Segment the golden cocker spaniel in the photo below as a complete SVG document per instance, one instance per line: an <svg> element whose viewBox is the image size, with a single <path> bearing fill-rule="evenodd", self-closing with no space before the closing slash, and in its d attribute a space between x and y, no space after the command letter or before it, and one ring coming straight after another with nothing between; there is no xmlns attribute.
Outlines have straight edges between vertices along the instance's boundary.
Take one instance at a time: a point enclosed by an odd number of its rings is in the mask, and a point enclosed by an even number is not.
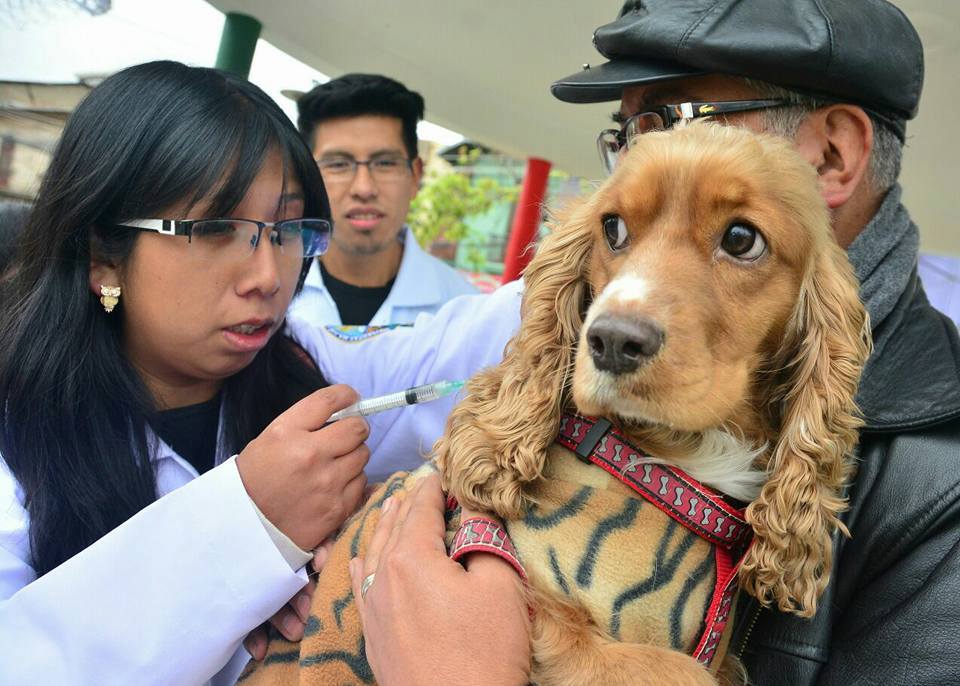
<svg viewBox="0 0 960 686"><path fill-rule="evenodd" d="M529 574L533 681L543 686L595 684L708 684L745 678L726 646L723 625L710 638L714 664L692 657L708 613L717 611L715 548L665 515L669 502L653 507L611 474L579 460L556 442L565 412L606 418L646 464L668 464L690 478L696 493L730 508L744 505L753 540L739 555L738 585L764 603L805 617L813 614L831 573L832 533L846 530L839 518L859 425L854 400L861 370L871 348L868 321L851 267L835 241L814 170L783 139L701 122L637 138L611 177L595 193L561 212L526 272L521 329L508 345L503 362L474 376L435 448L435 463L448 490L465 506L501 517ZM413 478L401 475L390 480L345 529L321 574L306 637L299 647L274 636L265 664L246 676L250 684L372 683L345 564L363 550L386 496L408 487Z"/></svg>
<svg viewBox="0 0 960 686"><path fill-rule="evenodd" d="M833 236L828 211L818 189L816 171L783 139L712 123L700 122L636 139L614 173L596 193L563 211L526 272L521 330L508 347L503 363L474 376L435 450L445 485L463 504L514 521L536 504L529 494L543 474L564 410L608 418L646 454L675 466L712 488L749 504L745 513L754 535L739 571L740 586L763 603L806 617L813 615L831 574L832 533L846 530L838 516L845 506L842 489L851 472L851 454L859 436L855 400L861 369L870 351L869 325L851 266ZM606 669L597 665L610 639L598 627L567 622L569 636L550 645L553 657L535 653L535 662L555 665L545 683L618 683L626 664L619 646ZM649 683L686 683L678 673L668 679L661 673ZM534 634L551 631L534 621ZM593 661L577 653L599 651ZM621 683L645 683L634 675Z"/></svg>

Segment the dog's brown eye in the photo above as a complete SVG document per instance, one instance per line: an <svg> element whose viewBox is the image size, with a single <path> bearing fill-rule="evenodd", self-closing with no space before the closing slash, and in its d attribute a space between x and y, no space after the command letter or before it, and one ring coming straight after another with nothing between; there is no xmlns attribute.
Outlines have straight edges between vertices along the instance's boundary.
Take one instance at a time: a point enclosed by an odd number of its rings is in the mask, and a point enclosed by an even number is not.
<svg viewBox="0 0 960 686"><path fill-rule="evenodd" d="M622 218L616 215L607 215L603 217L602 224L606 240L610 248L615 251L622 249L628 243L629 235L625 223Z"/></svg>
<svg viewBox="0 0 960 686"><path fill-rule="evenodd" d="M756 228L746 223L738 222L732 224L728 227L721 240L721 248L729 255L743 261L754 261L763 255L766 250L766 244L764 238Z"/></svg>

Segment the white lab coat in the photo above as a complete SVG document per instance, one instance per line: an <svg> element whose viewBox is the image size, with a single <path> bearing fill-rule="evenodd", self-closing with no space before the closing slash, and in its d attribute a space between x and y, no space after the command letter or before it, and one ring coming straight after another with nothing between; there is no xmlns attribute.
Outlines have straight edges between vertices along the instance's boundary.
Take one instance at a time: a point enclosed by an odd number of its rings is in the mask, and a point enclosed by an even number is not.
<svg viewBox="0 0 960 686"><path fill-rule="evenodd" d="M245 635L280 608L307 582L303 570L293 572L267 533L243 487L232 458L202 476L160 440L153 458L161 498L88 548L38 580L30 564L29 523L21 489L0 458L0 684L195 685L232 683L248 658L240 645ZM514 283L489 296L473 296L452 302L435 316L422 316L413 327L388 331L358 343L346 343L325 331L291 319L288 332L312 355L328 380L352 384L366 397L430 381L463 378L499 360L506 342L519 323L520 286ZM440 434L453 398L372 417L369 444L373 454L369 469L373 479L416 464L421 447L425 451Z"/></svg>
<svg viewBox="0 0 960 686"><path fill-rule="evenodd" d="M394 284L386 298L371 320L368 325L403 324L412 324L420 313L436 313L448 300L461 295L473 294L478 291L458 272L439 259L425 252L419 245L409 228L405 228L403 234L404 250ZM291 304L289 314L317 326L343 324L335 302L324 284L318 263L315 259L311 266L301 291Z"/></svg>

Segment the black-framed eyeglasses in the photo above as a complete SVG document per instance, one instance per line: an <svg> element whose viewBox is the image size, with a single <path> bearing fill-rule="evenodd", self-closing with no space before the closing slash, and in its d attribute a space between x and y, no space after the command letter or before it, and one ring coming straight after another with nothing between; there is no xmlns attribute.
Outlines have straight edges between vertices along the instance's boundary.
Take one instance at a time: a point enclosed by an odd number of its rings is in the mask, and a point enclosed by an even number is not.
<svg viewBox="0 0 960 686"><path fill-rule="evenodd" d="M680 121L710 116L767 109L789 105L789 101L781 99L764 99L717 102L688 102L677 104L670 104L654 107L649 110L632 115L625 120L619 130L609 129L601 131L597 139L598 150L604 169L607 173L612 173L621 152L629 148L631 142L635 137L652 131L665 130L670 128Z"/></svg>
<svg viewBox="0 0 960 686"><path fill-rule="evenodd" d="M353 180L359 166L366 166L370 174L376 179L386 181L395 180L406 176L408 171L412 169L412 159L403 156L392 154L375 155L368 160L358 160L346 155L342 155L320 158L318 164L324 178L328 183Z"/></svg>
<svg viewBox="0 0 960 686"><path fill-rule="evenodd" d="M212 218L192 220L148 219L136 219L123 222L117 226L173 236L186 236L192 246L191 254L203 260L216 261L239 261L251 256L259 244L263 231L268 230L270 243L278 248L280 255L292 262L321 255L327 250L332 230L331 223L325 219L307 218L286 219L275 222L266 222L237 218Z"/></svg>

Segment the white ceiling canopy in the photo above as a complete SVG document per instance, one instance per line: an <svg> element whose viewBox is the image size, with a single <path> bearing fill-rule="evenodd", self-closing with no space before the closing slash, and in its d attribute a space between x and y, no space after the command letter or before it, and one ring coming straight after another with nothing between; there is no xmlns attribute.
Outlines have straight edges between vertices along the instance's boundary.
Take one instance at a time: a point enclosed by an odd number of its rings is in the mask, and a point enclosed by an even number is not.
<svg viewBox="0 0 960 686"><path fill-rule="evenodd" d="M427 0L273 0L268 3L251 0L210 0L219 10L246 13L263 22L262 38L331 77L353 71L383 73L401 81L425 96L428 119L517 157L537 156L549 160L561 169L592 179L601 175L594 144L597 131L608 126L615 104L573 105L559 102L549 94L549 83L580 69L582 64L603 61L592 47L592 31L616 17L620 0L486 0L482 2ZM960 233L957 229L954 162L960 155L956 125L960 102L953 75L960 61L960 3L955 0L900 0L896 2L915 23L924 41L927 61L926 86L919 117L910 124L903 178L908 206L921 227L924 250L960 256Z"/></svg>

